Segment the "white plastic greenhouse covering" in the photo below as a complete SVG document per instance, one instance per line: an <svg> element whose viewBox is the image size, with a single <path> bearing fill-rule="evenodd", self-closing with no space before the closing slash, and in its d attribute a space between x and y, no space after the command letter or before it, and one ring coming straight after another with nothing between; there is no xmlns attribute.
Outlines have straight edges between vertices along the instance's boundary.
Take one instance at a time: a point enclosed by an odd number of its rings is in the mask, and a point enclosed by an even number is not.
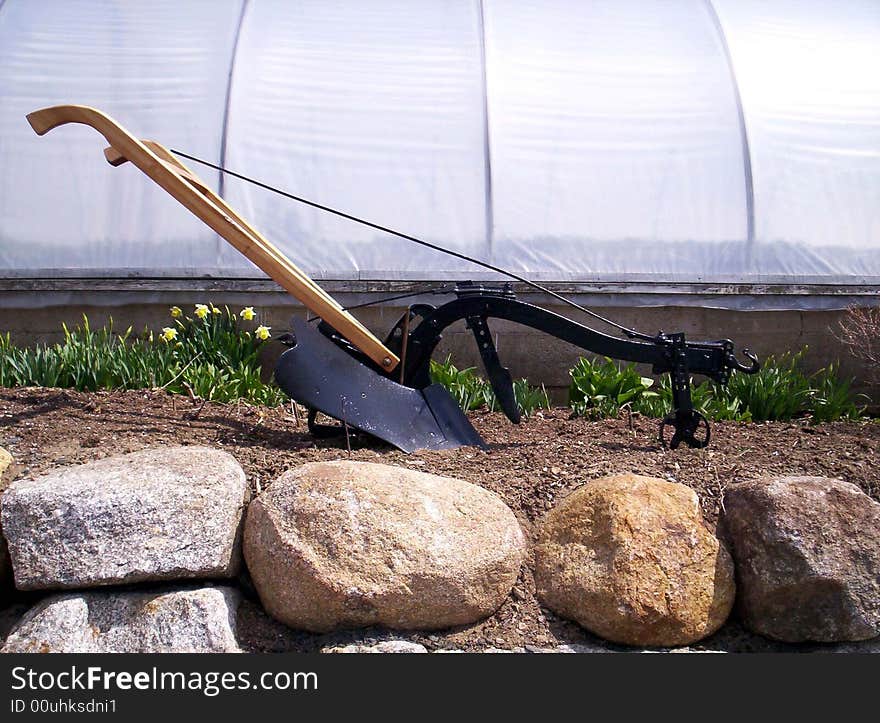
<svg viewBox="0 0 880 723"><path fill-rule="evenodd" d="M254 267L133 167L111 168L102 158L102 138L85 126L65 126L40 139L25 122L25 113L52 104L77 103L101 108L138 135L223 165L277 187L541 280L859 284L880 284L880 2L873 0L304 0L0 0L0 277L255 277ZM318 279L414 279L487 278L480 268L290 201L206 168L195 169L299 265Z"/></svg>

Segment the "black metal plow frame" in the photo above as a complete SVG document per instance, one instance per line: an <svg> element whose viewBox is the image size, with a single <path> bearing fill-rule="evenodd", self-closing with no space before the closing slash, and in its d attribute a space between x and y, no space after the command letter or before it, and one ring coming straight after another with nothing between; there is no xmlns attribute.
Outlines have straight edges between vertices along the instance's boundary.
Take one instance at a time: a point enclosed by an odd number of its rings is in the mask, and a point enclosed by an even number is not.
<svg viewBox="0 0 880 723"><path fill-rule="evenodd" d="M309 425L313 433L324 435L336 429L315 423L318 411L408 451L422 448L437 449L485 443L443 387L430 383L430 360L445 330L452 324L463 319L474 335L486 373L502 410L513 423L521 421L510 374L500 362L487 321L492 317L528 326L595 354L629 362L650 364L655 375L670 373L674 409L660 423L659 440L673 449L684 443L692 447L704 447L710 441L710 427L705 417L692 407L691 376L698 373L725 385L733 371L751 374L759 370L758 358L747 349L743 352L750 362L744 365L736 357L732 340L688 341L682 332L627 339L607 335L551 311L518 300L508 284L493 286L462 283L455 287L455 299L437 307L427 304L412 305L390 332L384 344L401 358L401 367L390 374L372 362L322 321L316 329L301 321L294 321L294 331L283 340L291 347L279 360L275 377L288 395L310 408ZM667 428L674 430L668 440Z"/></svg>

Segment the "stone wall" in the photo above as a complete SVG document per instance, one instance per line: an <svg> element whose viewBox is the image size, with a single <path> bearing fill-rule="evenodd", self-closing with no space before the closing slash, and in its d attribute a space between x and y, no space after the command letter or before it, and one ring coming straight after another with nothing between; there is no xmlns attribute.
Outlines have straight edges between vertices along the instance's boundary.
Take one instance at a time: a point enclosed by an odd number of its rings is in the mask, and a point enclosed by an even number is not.
<svg viewBox="0 0 880 723"><path fill-rule="evenodd" d="M348 646L325 645L324 652L428 652L424 645L411 640L372 642L367 638L378 627L396 635L417 634L479 624L531 582L543 607L597 637L596 652L610 644L636 649L686 648L718 633L738 604L741 623L754 634L785 644L836 644L825 649L875 651L880 631L880 505L851 483L827 477L772 477L726 485L718 531L704 520L697 492L682 483L629 473L589 479L556 502L534 526L519 519L497 492L454 478L396 466L349 460L312 462L288 469L253 497L243 469L229 452L202 446L166 446L64 467L36 477L15 479L0 495L0 538L7 541L0 564L0 601L9 585L39 594L0 643L1 652L238 652L253 648L244 623L244 595L257 596L266 623L316 635L366 628L368 636ZM550 651L573 652L563 636Z"/></svg>

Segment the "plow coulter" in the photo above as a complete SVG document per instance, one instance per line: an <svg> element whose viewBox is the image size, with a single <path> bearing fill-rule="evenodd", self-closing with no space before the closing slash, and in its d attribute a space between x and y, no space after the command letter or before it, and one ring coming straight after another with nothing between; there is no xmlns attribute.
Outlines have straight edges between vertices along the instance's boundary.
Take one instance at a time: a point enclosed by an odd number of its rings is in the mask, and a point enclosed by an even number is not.
<svg viewBox="0 0 880 723"><path fill-rule="evenodd" d="M587 351L623 361L650 364L654 374L670 374L673 409L660 425L659 440L673 449L682 444L701 448L710 442L709 422L692 406L691 375L703 375L723 385L734 371L751 374L759 370L758 358L745 349L746 364L737 359L731 340L691 341L682 333L646 334L623 327L521 276L439 246L279 190L149 140L139 140L111 118L90 106L62 105L34 111L26 117L39 136L62 124L79 123L94 127L109 143L103 154L111 165L133 164L267 274L314 314L314 320L293 319L291 331L280 338L288 348L279 358L274 376L287 395L309 408L309 428L318 435L333 431L315 421L318 412L409 452L419 449L439 449L486 445L447 390L429 379L430 360L446 328L463 320L474 337L484 367L500 407L513 424L521 421L510 374L499 359L488 323L493 318L521 324L567 342ZM559 314L517 299L510 285L460 283L447 293L455 297L438 306L421 303L411 306L382 341L372 333L182 163L183 156L317 208L465 260L532 287L616 330L617 335L605 334Z"/></svg>

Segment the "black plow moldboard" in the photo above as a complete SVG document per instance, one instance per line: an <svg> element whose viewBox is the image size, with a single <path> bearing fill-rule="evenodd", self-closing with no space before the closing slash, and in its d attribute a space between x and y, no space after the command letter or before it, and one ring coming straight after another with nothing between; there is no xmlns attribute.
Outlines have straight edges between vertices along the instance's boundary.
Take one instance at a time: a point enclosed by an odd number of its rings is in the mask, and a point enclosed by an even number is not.
<svg viewBox="0 0 880 723"><path fill-rule="evenodd" d="M348 354L305 320L292 319L293 345L280 357L275 370L276 381L286 394L307 407L313 408L354 428L385 441L408 453L421 449L437 450L469 446L485 447L485 443L447 390L439 384L433 384L422 390L407 387L383 376Z"/></svg>

